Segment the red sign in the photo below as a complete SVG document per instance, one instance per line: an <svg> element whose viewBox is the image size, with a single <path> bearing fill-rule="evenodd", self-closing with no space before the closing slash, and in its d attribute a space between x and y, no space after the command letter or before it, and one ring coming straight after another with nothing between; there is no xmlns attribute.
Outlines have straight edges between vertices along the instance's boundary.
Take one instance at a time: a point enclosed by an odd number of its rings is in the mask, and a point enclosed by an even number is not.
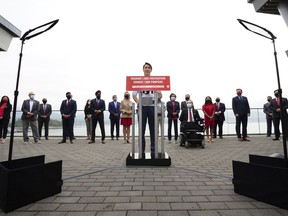
<svg viewBox="0 0 288 216"><path fill-rule="evenodd" d="M127 76L126 79L126 90L129 91L146 91L150 90L157 91L155 90L164 91L169 91L170 89L170 76Z"/></svg>

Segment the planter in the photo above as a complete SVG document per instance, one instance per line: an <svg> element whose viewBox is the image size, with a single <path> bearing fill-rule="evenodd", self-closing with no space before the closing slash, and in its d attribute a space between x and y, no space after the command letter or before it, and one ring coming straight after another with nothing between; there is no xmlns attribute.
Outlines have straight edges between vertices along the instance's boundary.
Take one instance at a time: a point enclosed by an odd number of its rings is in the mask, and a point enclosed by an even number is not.
<svg viewBox="0 0 288 216"><path fill-rule="evenodd" d="M0 162L0 208L6 213L10 212L16 209L53 195L61 192L62 182L62 161L58 161L45 164L45 155L38 156L13 160L12 160L9 167L8 161Z"/></svg>
<svg viewBox="0 0 288 216"><path fill-rule="evenodd" d="M273 205L281 208L288 209L288 170L285 166L285 160L282 158L267 157L265 156L249 155L249 163L237 161L232 161L233 167L233 177L234 191L239 194Z"/></svg>

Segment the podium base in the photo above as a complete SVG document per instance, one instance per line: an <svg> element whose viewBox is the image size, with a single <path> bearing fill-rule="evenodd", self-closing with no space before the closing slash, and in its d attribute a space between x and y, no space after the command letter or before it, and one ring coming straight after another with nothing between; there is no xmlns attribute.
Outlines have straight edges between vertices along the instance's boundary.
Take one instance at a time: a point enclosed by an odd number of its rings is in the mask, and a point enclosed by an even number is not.
<svg viewBox="0 0 288 216"><path fill-rule="evenodd" d="M164 154L160 153L157 155L149 153L143 153L141 159L139 153L133 153L135 154L129 153L126 159L126 166L171 166L171 159L169 155L165 152Z"/></svg>

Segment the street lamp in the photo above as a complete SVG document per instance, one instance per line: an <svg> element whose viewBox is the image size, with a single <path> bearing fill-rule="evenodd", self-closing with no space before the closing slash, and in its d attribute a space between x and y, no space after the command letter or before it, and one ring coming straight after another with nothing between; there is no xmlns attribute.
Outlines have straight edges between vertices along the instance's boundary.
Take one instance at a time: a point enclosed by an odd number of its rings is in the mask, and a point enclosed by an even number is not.
<svg viewBox="0 0 288 216"><path fill-rule="evenodd" d="M19 55L19 60L17 77L16 84L16 88L14 92L13 112L12 115L11 131L10 140L9 150L8 159L8 165L10 168L12 159L13 145L14 138L15 122L16 117L17 101L19 92L18 89L19 83L20 73L22 58L23 47L25 40L28 40L41 34L49 30L53 27L58 23L59 19L52 21L37 27L33 29L28 30L20 39L22 41L20 54ZM33 34L30 33L34 32L33 33Z"/></svg>
<svg viewBox="0 0 288 216"><path fill-rule="evenodd" d="M287 152L286 135L287 137L286 130L287 125L286 127L287 121L286 123L284 117L283 113L287 111L283 109L282 96L282 91L280 83L280 79L278 66L277 55L275 44L275 40L276 38L271 31L268 30L260 26L247 21L241 19L237 19L238 21L245 29L254 33L268 39L272 41L273 44L275 61L277 78L278 85L278 89L280 104L280 115L282 128L283 140L283 145L285 164L286 168L288 168Z"/></svg>

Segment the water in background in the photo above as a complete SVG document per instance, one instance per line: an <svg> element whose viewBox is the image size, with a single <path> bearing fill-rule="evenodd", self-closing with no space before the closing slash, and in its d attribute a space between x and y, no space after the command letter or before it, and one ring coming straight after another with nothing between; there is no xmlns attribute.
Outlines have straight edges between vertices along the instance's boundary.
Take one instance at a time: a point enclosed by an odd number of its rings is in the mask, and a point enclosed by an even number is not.
<svg viewBox="0 0 288 216"><path fill-rule="evenodd" d="M247 129L249 134L266 134L267 127L266 126L266 117L264 113L262 108L252 108L250 117L248 119L248 125ZM232 109L226 109L225 116L226 119L223 126L223 135L235 135L235 117L233 113ZM78 110L76 114L74 129L75 136L86 136L86 127L84 117L84 110ZM110 137L110 127L109 112L105 110L104 114L105 128L106 137ZM50 127L49 132L49 136L62 136L62 127L54 128L56 127ZM61 121L61 116L59 110L54 110L50 118L55 119ZM167 117L165 117L164 124L164 136L167 136L168 132L168 124ZM22 128L15 128L15 136L22 136L22 131L21 133ZM96 137L101 135L99 124L97 124L96 133ZM136 117L135 133L137 137L138 134L138 122ZM16 116L16 120L21 117L21 112L19 111ZM146 129L146 135L150 134L149 133L148 123ZM122 126L120 126L120 136L123 136L122 130ZM200 116L203 117L201 109L198 109ZM45 132L43 130L42 134ZM173 129L172 134L173 136ZM115 129L114 132L115 134Z"/></svg>

